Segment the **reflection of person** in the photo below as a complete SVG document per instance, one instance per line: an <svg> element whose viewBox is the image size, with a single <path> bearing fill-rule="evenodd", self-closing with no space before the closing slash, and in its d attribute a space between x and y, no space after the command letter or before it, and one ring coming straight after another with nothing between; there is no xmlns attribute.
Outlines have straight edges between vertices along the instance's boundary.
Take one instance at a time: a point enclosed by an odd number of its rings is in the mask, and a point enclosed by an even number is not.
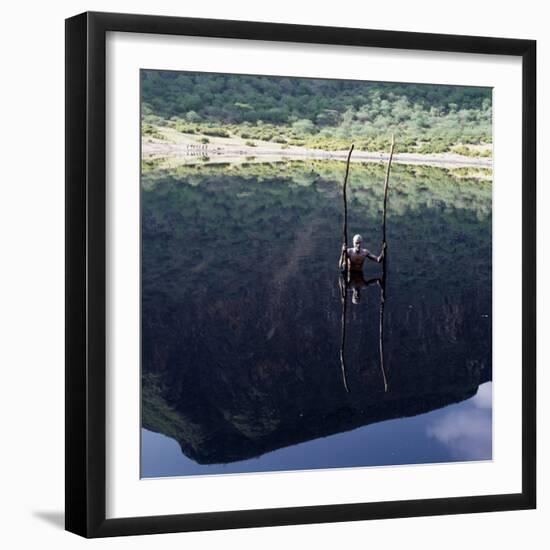
<svg viewBox="0 0 550 550"><path fill-rule="evenodd" d="M348 394L350 390L347 383L345 353L346 329L347 298L348 290L351 290L352 298L352 304L357 305L361 302L361 289L373 284L377 284L380 289L379 341L380 363L384 385L384 390L388 392L388 386L384 364L384 351L383 353L384 339L383 320L384 316L386 280L386 266L384 261L381 277L365 279L363 272L360 268L353 270L342 270L339 277L339 282L342 310L342 322L340 356L341 368L344 386ZM372 258L372 254L365 250L361 262L361 266L365 257L370 257L376 261L380 262L384 257L384 252L386 247L384 243L380 256ZM343 260L345 260L345 247L342 252ZM354 236L354 245L357 245L357 240ZM359 240L359 250L361 240Z"/></svg>
<svg viewBox="0 0 550 550"><path fill-rule="evenodd" d="M339 262L339 266L341 270L348 268L352 272L362 271L364 260L367 258L378 263L382 261L385 251L386 243L383 243L381 252L379 256L376 256L365 248L361 248L362 243L362 239L361 235L357 234L353 238L353 247L347 248L343 245Z"/></svg>
<svg viewBox="0 0 550 550"><path fill-rule="evenodd" d="M346 278L343 273L340 279L340 288L343 297L348 290L351 290L352 298L352 303L355 305L359 304L361 299L361 289L365 288L372 284L377 284L382 288L383 279L378 277L374 278L365 279L362 272L357 270L353 271L350 271L348 276Z"/></svg>

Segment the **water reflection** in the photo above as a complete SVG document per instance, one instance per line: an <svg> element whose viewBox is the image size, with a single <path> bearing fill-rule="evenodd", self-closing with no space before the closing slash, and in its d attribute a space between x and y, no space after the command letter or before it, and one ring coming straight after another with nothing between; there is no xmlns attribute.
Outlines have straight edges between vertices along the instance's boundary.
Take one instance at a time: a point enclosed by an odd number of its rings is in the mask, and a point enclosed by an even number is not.
<svg viewBox="0 0 550 550"><path fill-rule="evenodd" d="M365 279L363 271L342 271L339 278L339 285L341 294L342 306L342 321L341 336L340 359L343 383L346 390L349 394L350 390L347 381L346 371L345 350L347 318L347 297L351 292L351 300L353 305L358 305L361 300L361 290L375 284L380 288L379 323L379 342L380 364L384 387L384 391L388 392L388 384L384 364L384 307L386 298L385 293L386 282L385 263L384 264L384 270L381 277Z"/></svg>
<svg viewBox="0 0 550 550"><path fill-rule="evenodd" d="M391 244L391 264L366 266L364 278L337 281L334 251L339 249L339 183L343 172L338 163L294 164L272 167L179 169L175 171L152 170L143 174L142 189L142 427L175 440L187 460L189 474L207 467L208 471L264 471L272 467L275 453L281 469L404 463L417 460L465 460L471 456L441 417L428 436L425 415L473 398L482 384L491 380L491 183L454 179L443 170L396 167L388 207L388 240ZM368 237L366 244L373 251L379 247L383 172L372 166L354 169L350 183L350 224ZM390 445L388 424L397 420L411 432L399 432L400 441L408 441L407 449ZM380 433L377 451L357 433ZM337 458L338 448L327 450L327 439L353 449ZM157 452L158 467L167 475L185 475L180 468L172 474ZM155 445L147 435L143 454L150 457ZM436 450L455 441L455 454Z"/></svg>
<svg viewBox="0 0 550 550"><path fill-rule="evenodd" d="M354 430L312 440L272 451L258 458L223 464L199 464L183 455L178 442L164 435L146 430L142 430L142 477L149 477L224 474L247 472L263 472L302 469L385 466L405 464L430 464L462 460L490 460L492 456L492 443L490 430L491 420L490 408L483 409L481 420L482 428L476 431L475 425L470 437L461 437L460 448L456 447L456 438L438 437L432 434L432 428L439 426L444 418L447 424L469 415L478 408L475 402L480 393L490 393L492 384L488 382L480 386L478 394L468 400L416 416L400 418L360 427Z"/></svg>

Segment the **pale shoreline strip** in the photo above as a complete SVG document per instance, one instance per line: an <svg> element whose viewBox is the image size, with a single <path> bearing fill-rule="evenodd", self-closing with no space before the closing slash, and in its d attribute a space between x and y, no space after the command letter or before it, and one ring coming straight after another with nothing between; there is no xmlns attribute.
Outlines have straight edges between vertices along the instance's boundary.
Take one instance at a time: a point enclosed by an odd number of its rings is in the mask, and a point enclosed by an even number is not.
<svg viewBox="0 0 550 550"><path fill-rule="evenodd" d="M328 151L298 147L289 147L285 149L278 147L269 148L262 145L257 147L247 146L194 145L156 141L142 140L142 153L144 160L148 157L177 157L185 163L192 163L200 161L203 157L209 157L209 163L225 162L229 159L245 159L253 157L267 161L284 160L346 160L348 151ZM415 153L395 153L392 161L403 164L416 164L453 167L492 168L492 157L469 157L452 153L419 154ZM388 153L382 152L355 151L351 162L384 162L388 160Z"/></svg>

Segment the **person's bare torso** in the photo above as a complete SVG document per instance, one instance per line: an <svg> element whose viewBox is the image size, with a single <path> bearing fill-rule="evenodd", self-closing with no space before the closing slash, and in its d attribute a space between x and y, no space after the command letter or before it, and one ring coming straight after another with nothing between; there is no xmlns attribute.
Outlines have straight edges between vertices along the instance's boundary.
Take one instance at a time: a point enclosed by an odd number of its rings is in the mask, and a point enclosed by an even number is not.
<svg viewBox="0 0 550 550"><path fill-rule="evenodd" d="M366 249L362 248L358 251L353 248L348 248L347 253L349 261L350 271L361 271L364 263L364 260L368 257L369 253Z"/></svg>

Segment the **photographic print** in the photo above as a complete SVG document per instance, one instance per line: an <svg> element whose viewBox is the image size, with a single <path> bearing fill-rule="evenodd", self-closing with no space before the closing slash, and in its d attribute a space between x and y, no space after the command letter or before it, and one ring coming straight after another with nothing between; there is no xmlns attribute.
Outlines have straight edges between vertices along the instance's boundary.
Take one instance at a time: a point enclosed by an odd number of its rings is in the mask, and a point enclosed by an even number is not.
<svg viewBox="0 0 550 550"><path fill-rule="evenodd" d="M141 69L141 478L151 478L484 461L492 458L492 89L483 87L173 71Z"/></svg>

